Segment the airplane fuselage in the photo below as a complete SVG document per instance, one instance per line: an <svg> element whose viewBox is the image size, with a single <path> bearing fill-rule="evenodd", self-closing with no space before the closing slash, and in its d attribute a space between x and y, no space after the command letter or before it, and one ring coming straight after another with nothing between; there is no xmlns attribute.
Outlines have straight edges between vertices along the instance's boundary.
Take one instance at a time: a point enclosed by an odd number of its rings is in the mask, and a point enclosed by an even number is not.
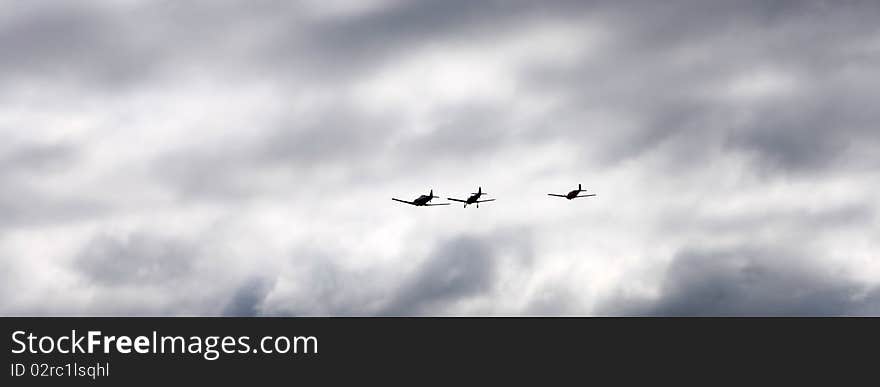
<svg viewBox="0 0 880 387"><path fill-rule="evenodd" d="M472 204L477 203L477 202L481 196L481 194L473 194L467 199L466 204Z"/></svg>
<svg viewBox="0 0 880 387"><path fill-rule="evenodd" d="M574 191L570 191L566 196L566 198L570 200L576 198L581 191L582 190L572 190Z"/></svg>
<svg viewBox="0 0 880 387"><path fill-rule="evenodd" d="M427 195L422 195L414 200L413 199L413 204L419 206L423 206L425 205L432 200L432 197Z"/></svg>

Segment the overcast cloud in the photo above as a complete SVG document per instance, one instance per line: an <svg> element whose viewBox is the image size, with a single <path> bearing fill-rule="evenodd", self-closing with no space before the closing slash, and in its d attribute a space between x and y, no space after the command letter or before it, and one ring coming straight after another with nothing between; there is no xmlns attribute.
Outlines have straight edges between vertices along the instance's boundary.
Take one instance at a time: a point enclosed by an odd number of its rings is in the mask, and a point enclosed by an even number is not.
<svg viewBox="0 0 880 387"><path fill-rule="evenodd" d="M880 151L880 4L874 1L417 1L114 1L68 2L42 0L0 2L0 315L286 316L291 315L880 315ZM477 208L457 206L416 208L389 200L392 196L409 200L432 189L441 197L465 197L479 186L497 201ZM571 201L545 196L574 189L580 182L598 197Z"/></svg>

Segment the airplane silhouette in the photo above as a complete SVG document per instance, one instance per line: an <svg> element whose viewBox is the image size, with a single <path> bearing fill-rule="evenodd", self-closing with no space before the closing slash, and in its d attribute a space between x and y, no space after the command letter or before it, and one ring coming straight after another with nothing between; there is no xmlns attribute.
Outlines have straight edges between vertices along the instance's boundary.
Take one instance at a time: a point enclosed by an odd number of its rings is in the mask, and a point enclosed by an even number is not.
<svg viewBox="0 0 880 387"><path fill-rule="evenodd" d="M434 198L440 198L433 195L433 191L432 189L428 195L422 195L412 201L407 201L395 198L392 198L392 200L412 205L417 206L435 206L448 205L451 203L442 203L430 204L429 202Z"/></svg>
<svg viewBox="0 0 880 387"><path fill-rule="evenodd" d="M464 203L464 208L466 208L468 204L476 204L477 208L479 208L479 203L493 201L496 199L478 200L481 196L486 194L481 191L481 187L478 187L478 192L473 194L466 200L451 198L446 198L449 200L460 202Z"/></svg>
<svg viewBox="0 0 880 387"><path fill-rule="evenodd" d="M587 191L582 189L581 184L579 184L577 190L573 190L569 192L570 193L564 195L560 194L548 194L549 196L553 196L565 198L569 200L571 200L575 198L585 197L596 196L596 194L592 194L582 195L579 196L580 192L584 192Z"/></svg>

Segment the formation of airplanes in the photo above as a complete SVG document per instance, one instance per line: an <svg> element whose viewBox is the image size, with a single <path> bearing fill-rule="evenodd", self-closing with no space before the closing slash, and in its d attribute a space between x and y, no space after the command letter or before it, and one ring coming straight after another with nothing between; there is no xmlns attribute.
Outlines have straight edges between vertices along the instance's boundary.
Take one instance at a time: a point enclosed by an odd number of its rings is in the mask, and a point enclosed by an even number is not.
<svg viewBox="0 0 880 387"><path fill-rule="evenodd" d="M428 195L421 195L411 201L408 201L396 198L392 198L392 200L399 202L416 206L437 206L448 205L452 203L431 203L432 199L439 198L433 194L433 189L431 189ZM479 208L479 204L496 200L497 199L485 199L481 200L482 196L487 195L487 193L483 192L481 187L478 187L477 192L473 193L466 199L460 199L448 197L447 200L464 203L464 209L470 204L475 204L477 208ZM596 196L596 194L589 194L581 195L581 193L588 191L583 189L581 184L578 184L578 188L569 192L566 194L556 194L550 193L549 196L559 197L571 200L577 198L589 197Z"/></svg>

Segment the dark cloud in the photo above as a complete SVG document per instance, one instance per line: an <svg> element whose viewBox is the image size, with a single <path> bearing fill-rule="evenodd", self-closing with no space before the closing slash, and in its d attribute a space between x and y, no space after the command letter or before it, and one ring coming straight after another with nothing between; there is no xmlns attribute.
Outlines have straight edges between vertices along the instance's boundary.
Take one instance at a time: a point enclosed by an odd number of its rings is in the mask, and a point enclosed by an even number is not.
<svg viewBox="0 0 880 387"><path fill-rule="evenodd" d="M852 151L857 150L859 145L880 144L880 135L871 127L880 116L863 102L880 97L880 89L862 90L851 88L841 91L841 85L834 85L832 81L817 81L826 87L817 89L814 94L788 100L781 104L767 104L753 109L754 117L727 137L726 146L743 151L754 156L768 172L783 171L799 172L810 171L829 171L846 161L875 166L880 160L848 160L848 156L855 156Z"/></svg>
<svg viewBox="0 0 880 387"><path fill-rule="evenodd" d="M245 317L252 317L260 314L259 306L273 286L273 283L263 278L253 278L246 281L239 286L233 294L231 299L222 312L222 316Z"/></svg>
<svg viewBox="0 0 880 387"><path fill-rule="evenodd" d="M286 270L279 274L271 300L267 301L270 305L261 311L261 315L280 316L367 316L375 314L374 305L381 301L382 287L388 282L397 279L388 267L383 265L373 265L363 268L354 268L344 265L333 259L332 250L298 247L294 253L290 256ZM359 254L360 259L370 259L369 255ZM282 283L287 281L287 287Z"/></svg>
<svg viewBox="0 0 880 387"><path fill-rule="evenodd" d="M87 243L75 259L75 267L91 282L105 286L164 286L190 277L200 252L199 248L186 241L161 237L147 233L134 233L123 237L104 235L97 236Z"/></svg>
<svg viewBox="0 0 880 387"><path fill-rule="evenodd" d="M452 304L485 294L492 290L496 277L496 257L492 246L478 239L466 237L459 237L440 244L421 266L396 293L394 297L380 314L400 316L437 313L436 311L446 310Z"/></svg>
<svg viewBox="0 0 880 387"><path fill-rule="evenodd" d="M524 315L537 316L566 316L564 315L576 316L585 315L584 307L578 301L578 296L570 289L562 285L558 282L552 282L544 285L539 290L530 300L523 313Z"/></svg>
<svg viewBox="0 0 880 387"><path fill-rule="evenodd" d="M816 316L871 315L880 312L880 292L848 278L832 266L820 264L807 254L775 249L745 247L732 249L686 249L677 254L664 275L658 297L650 300L621 297L608 301L604 313L617 315L680 316Z"/></svg>
<svg viewBox="0 0 880 387"><path fill-rule="evenodd" d="M852 143L878 143L880 136L870 125L878 120L877 111L863 102L877 99L877 53L868 54L855 48L874 44L880 10L874 3L854 2L831 6L823 2L695 2L682 1L661 3L629 2L602 7L602 15L613 32L614 39L597 52L589 52L575 65L545 64L522 72L528 88L567 97L552 113L556 125L534 129L537 139L567 138L592 151L592 158L614 165L658 150L673 162L673 168L692 168L716 154L706 151L716 147L753 156L757 167L770 174L779 173L824 171L849 163L862 164L864 155L853 151ZM751 82L757 96L743 99L729 98L730 88L743 87L732 82ZM614 130L591 122L596 116L612 114L625 120L624 127ZM771 70L769 82L789 82L781 85L761 84L760 76ZM787 89L765 97L762 87ZM866 163L876 166L877 158Z"/></svg>
<svg viewBox="0 0 880 387"><path fill-rule="evenodd" d="M328 249L298 249L291 259L289 267L280 274L270 298L261 301L261 314L269 315L318 316L406 316L444 314L493 313L493 305L478 304L502 290L498 286L499 282L521 275L519 269L531 265L534 252L530 234L527 230L503 229L480 235L455 235L441 239L423 256L413 252L404 252L400 258L405 264L396 259L388 262L377 261L367 252L352 252L358 262L377 262L365 265L342 264L332 258ZM470 300L477 304L467 305Z"/></svg>
<svg viewBox="0 0 880 387"><path fill-rule="evenodd" d="M413 273L399 273L399 265L375 267L363 270L354 270L334 263L324 254L312 252L302 252L297 255L294 269L300 291L294 292L284 304L290 304L289 310L284 310L283 315L369 316L374 315L405 316L439 313L452 307L455 303L490 293L496 280L497 260L492 243L482 239L460 236L439 243L427 257L422 259Z"/></svg>

